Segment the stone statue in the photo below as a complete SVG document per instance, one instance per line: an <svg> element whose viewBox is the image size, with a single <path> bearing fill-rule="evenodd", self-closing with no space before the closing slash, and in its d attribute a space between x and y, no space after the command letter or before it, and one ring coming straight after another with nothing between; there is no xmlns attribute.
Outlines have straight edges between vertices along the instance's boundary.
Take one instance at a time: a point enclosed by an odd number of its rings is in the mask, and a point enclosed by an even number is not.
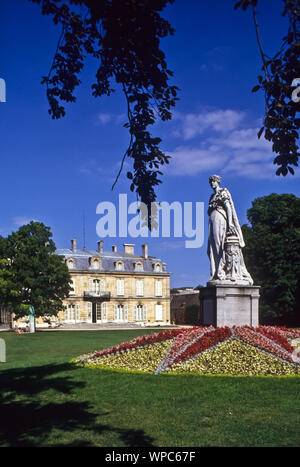
<svg viewBox="0 0 300 467"><path fill-rule="evenodd" d="M213 175L209 178L209 182L214 192L210 197L208 210L209 220L209 231L208 248L207 252L210 259L210 263L211 275L207 285L222 284L253 285L253 281L246 268L241 249L245 246L242 233L231 196L228 190L220 187L220 177L217 175Z"/></svg>

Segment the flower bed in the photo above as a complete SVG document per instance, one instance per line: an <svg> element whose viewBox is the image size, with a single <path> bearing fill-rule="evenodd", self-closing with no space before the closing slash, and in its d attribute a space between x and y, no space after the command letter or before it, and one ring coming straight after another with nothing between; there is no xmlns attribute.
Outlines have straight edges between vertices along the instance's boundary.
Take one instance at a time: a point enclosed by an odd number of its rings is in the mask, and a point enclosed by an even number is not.
<svg viewBox="0 0 300 467"><path fill-rule="evenodd" d="M166 370L167 373L182 373L219 375L221 374L225 375L262 376L294 375L298 374L296 367L281 360L270 354L263 352L259 349L251 345L248 345L241 341L231 338L212 349L203 352L194 358L187 361L176 364Z"/></svg>
<svg viewBox="0 0 300 467"><path fill-rule="evenodd" d="M168 350L172 341L166 340L167 341L155 343L150 346L141 347L129 352L120 352L103 356L100 358L93 358L85 362L90 368L101 369L109 369L140 372L148 372L153 373Z"/></svg>
<svg viewBox="0 0 300 467"><path fill-rule="evenodd" d="M86 360L98 359L105 356L114 355L121 353L139 349L145 347L151 346L155 344L174 339L178 334L182 335L186 332L192 330L189 328L179 328L181 329L176 329L164 331L147 335L140 336L130 341L121 343L120 345L110 347L101 351L97 351L91 354L83 356L76 360L83 362Z"/></svg>
<svg viewBox="0 0 300 467"><path fill-rule="evenodd" d="M216 327L209 326L177 329L141 336L132 340L110 348L79 357L74 363L90 366L96 368L110 368L137 371L150 371L156 374L166 371L224 374L299 374L300 361L294 358L295 347L291 344L292 340L300 337L300 331L288 329L282 327L260 326L256 328L250 326Z"/></svg>
<svg viewBox="0 0 300 467"><path fill-rule="evenodd" d="M183 360L189 359L200 352L205 350L223 341L231 336L231 331L229 327L216 329L211 326L209 327L192 329L187 332L178 335L174 340L173 344L168 353L155 372L158 373L175 364Z"/></svg>
<svg viewBox="0 0 300 467"><path fill-rule="evenodd" d="M289 343L283 332L278 332L275 327L270 328L268 327L264 327L252 328L247 326L233 328L235 335L247 343L281 358L281 359L293 362L292 353L294 349Z"/></svg>

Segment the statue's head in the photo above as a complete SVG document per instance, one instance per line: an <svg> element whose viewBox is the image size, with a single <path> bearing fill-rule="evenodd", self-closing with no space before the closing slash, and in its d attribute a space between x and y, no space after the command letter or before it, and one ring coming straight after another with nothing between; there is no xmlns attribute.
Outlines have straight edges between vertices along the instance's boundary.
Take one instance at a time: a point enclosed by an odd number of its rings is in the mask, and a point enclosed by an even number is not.
<svg viewBox="0 0 300 467"><path fill-rule="evenodd" d="M220 184L221 180L220 176L216 175L213 175L209 177L209 182L211 186L212 184L212 182L218 182L216 183Z"/></svg>

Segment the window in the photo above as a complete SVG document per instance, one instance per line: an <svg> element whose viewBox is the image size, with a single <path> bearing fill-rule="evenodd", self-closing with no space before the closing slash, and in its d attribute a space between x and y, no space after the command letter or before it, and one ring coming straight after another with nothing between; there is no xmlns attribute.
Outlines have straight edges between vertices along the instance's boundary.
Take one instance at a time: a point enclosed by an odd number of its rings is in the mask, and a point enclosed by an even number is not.
<svg viewBox="0 0 300 467"><path fill-rule="evenodd" d="M136 264L135 262L135 271L138 272L142 272L143 270L143 264L141 262L137 262Z"/></svg>
<svg viewBox="0 0 300 467"><path fill-rule="evenodd" d="M156 318L155 316L156 321L162 321L162 305L160 304L156 304L155 313Z"/></svg>
<svg viewBox="0 0 300 467"><path fill-rule="evenodd" d="M128 307L127 305L123 305L119 304L121 305L115 305L114 308L114 317L115 321L128 321Z"/></svg>
<svg viewBox="0 0 300 467"><path fill-rule="evenodd" d="M65 321L68 322L74 322L79 321L80 317L80 305L78 304L69 304L68 303L67 308L65 311Z"/></svg>
<svg viewBox="0 0 300 467"><path fill-rule="evenodd" d="M99 296L103 294L105 289L105 283L103 279L99 280L100 279L90 279L89 284L89 293L92 295Z"/></svg>
<svg viewBox="0 0 300 467"><path fill-rule="evenodd" d="M78 304L76 304L75 309L75 321L78 321L76 322L80 321L80 305Z"/></svg>
<svg viewBox="0 0 300 467"><path fill-rule="evenodd" d="M153 266L154 271L157 272L162 272L162 265L159 263L155 263Z"/></svg>
<svg viewBox="0 0 300 467"><path fill-rule="evenodd" d="M102 315L101 310L102 312L101 307L101 303L97 303L95 304L96 306L96 321L98 322L102 320Z"/></svg>
<svg viewBox="0 0 300 467"><path fill-rule="evenodd" d="M155 284L155 295L158 296L162 296L162 281L158 280L157 280Z"/></svg>
<svg viewBox="0 0 300 467"><path fill-rule="evenodd" d="M67 308L65 311L65 321L67 322L74 321L75 319L75 305L73 304L69 304L68 303Z"/></svg>
<svg viewBox="0 0 300 467"><path fill-rule="evenodd" d="M68 259L67 261L67 265L68 269L74 269L75 267L75 261L72 259Z"/></svg>
<svg viewBox="0 0 300 467"><path fill-rule="evenodd" d="M92 304L91 302L87 302L87 322L92 322Z"/></svg>
<svg viewBox="0 0 300 467"><path fill-rule="evenodd" d="M115 270L122 271L124 270L124 263L121 261L117 261L115 264Z"/></svg>
<svg viewBox="0 0 300 467"><path fill-rule="evenodd" d="M118 279L117 282L117 295L124 295L124 280L122 279Z"/></svg>
<svg viewBox="0 0 300 467"><path fill-rule="evenodd" d="M138 321L146 321L147 317L147 307L146 305L142 305L138 304L140 305L136 305L135 310L135 320Z"/></svg>
<svg viewBox="0 0 300 467"><path fill-rule="evenodd" d="M97 270L101 269L101 258L100 258L96 256L93 256L89 258L89 267L92 269Z"/></svg>
<svg viewBox="0 0 300 467"><path fill-rule="evenodd" d="M102 321L107 321L107 306L106 302L102 302L101 305L101 313Z"/></svg>
<svg viewBox="0 0 300 467"><path fill-rule="evenodd" d="M144 294L144 289L143 291L144 285L143 280L137 280L136 283L136 295L139 296L143 296Z"/></svg>

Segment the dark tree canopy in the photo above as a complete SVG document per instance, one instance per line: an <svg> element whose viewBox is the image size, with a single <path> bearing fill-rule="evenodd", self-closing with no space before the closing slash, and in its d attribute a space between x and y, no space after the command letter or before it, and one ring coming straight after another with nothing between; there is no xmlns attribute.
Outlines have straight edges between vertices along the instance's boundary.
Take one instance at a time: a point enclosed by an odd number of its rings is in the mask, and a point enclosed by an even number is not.
<svg viewBox="0 0 300 467"><path fill-rule="evenodd" d="M292 194L271 194L271 195L258 198L253 201L252 206L247 213L250 224L242 227L246 245L243 250L247 267L254 280L254 284L262 286L260 292L261 296L260 301L261 321L266 324L272 323L291 325L300 325L300 199Z"/></svg>
<svg viewBox="0 0 300 467"><path fill-rule="evenodd" d="M281 49L272 58L264 51L260 36L255 7L259 6L261 0L242 0L235 3L235 8L242 7L245 11L249 7L251 8L262 62L262 75L258 75L258 83L251 91L263 90L265 97L265 110L264 125L258 133L258 138L264 133L264 138L272 143L272 150L276 155L274 162L278 167L276 174L281 175L294 174L294 167L298 166L299 154L299 149L297 142L299 135L300 120L299 116L300 106L300 99L293 97L295 80L298 79L300 85L300 65L299 61L300 51L300 0L283 0L283 11L282 15L288 17L289 27L286 35L282 40ZM263 21L261 27L263 28Z"/></svg>
<svg viewBox="0 0 300 467"><path fill-rule="evenodd" d="M34 307L36 316L55 315L63 308L63 300L71 290L70 283L71 278L67 267L60 256L53 254L56 250L49 227L39 222L32 222L21 227L6 238L1 238L0 245L0 305L4 306L14 313L19 317L28 314L30 305Z"/></svg>
<svg viewBox="0 0 300 467"><path fill-rule="evenodd" d="M57 119L65 115L64 102L76 102L74 91L80 83L79 77L88 55L98 60L92 92L95 97L108 96L113 92L116 85L120 85L126 98L128 122L123 126L128 128L130 136L130 143L123 156L120 169L115 181L114 186L122 170L125 158L131 158L133 169L127 172L131 191L135 191L139 199L147 205L149 211L150 203L156 200L155 188L161 183L162 167L169 162L169 157L160 148L161 139L151 135L149 128L155 123L156 119L169 120L176 101L178 88L169 84L172 72L168 69L164 53L160 48L160 40L175 32L169 23L160 14L167 4L175 0L28 0L40 5L42 14L51 16L56 25L60 26L61 32L56 51L48 74L41 80L46 86L50 117ZM229 8L251 9L262 61L262 75L258 75L258 84L253 88L253 92L262 89L265 95L265 110L264 125L258 133L258 138L264 133L264 137L271 142L273 151L276 155L273 163L279 166L276 175L294 174L294 167L298 166L299 150L297 143L300 119L296 117L300 106L300 98L297 102L292 99L292 83L296 78L300 78L299 65L300 37L299 25L300 17L300 0L283 0L283 14L289 19L289 27L280 49L274 57L269 57L264 50L260 38L256 10L262 0L235 0L232 4L228 3Z"/></svg>
<svg viewBox="0 0 300 467"><path fill-rule="evenodd" d="M90 55L98 60L95 83L91 86L94 97L109 96L113 91L116 84L121 86L126 99L128 121L124 126L128 128L130 135L130 144L123 157L120 172L125 158L131 158L133 163L133 171L126 174L131 181L131 191L136 191L140 199L148 206L156 199L155 188L161 181L158 177L163 174L159 169L170 160L159 148L161 138L150 136L149 127L155 123L157 116L164 121L171 119L171 110L177 99L177 87L168 85L172 73L167 67L164 54L160 48L160 39L174 32L168 22L161 17L160 13L166 5L175 0L71 0L67 1L55 0L29 0L40 5L43 14L52 16L54 23L61 25L61 34L51 68L47 76L41 81L46 85L51 117L56 120L66 114L61 102L75 102L74 90L80 83L79 75L84 65L85 58Z"/></svg>

